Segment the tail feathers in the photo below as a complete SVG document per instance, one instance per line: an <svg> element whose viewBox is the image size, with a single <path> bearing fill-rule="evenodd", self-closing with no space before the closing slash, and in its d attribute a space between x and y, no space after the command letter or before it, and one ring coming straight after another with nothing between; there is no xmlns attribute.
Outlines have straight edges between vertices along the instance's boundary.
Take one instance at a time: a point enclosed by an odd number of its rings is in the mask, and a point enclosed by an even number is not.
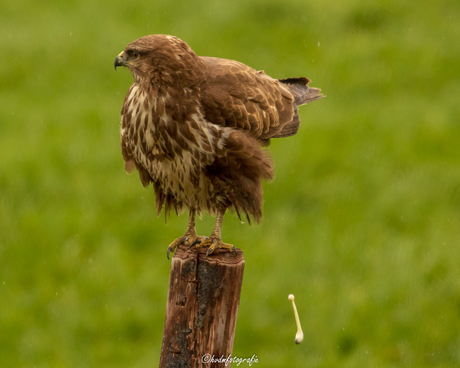
<svg viewBox="0 0 460 368"><path fill-rule="evenodd" d="M324 97L320 92L322 91L318 88L308 87L309 79L304 77L299 78L295 78L281 79L279 81L287 86L289 90L293 95L295 99L295 104L297 107L308 103Z"/></svg>
<svg viewBox="0 0 460 368"><path fill-rule="evenodd" d="M296 134L299 128L300 121L297 108L300 106L324 97L321 93L320 88L308 87L309 79L304 77L299 78L295 78L281 79L278 81L285 85L294 98L294 114L291 121L284 125L281 131L269 138L277 138L288 137Z"/></svg>
<svg viewBox="0 0 460 368"><path fill-rule="evenodd" d="M301 103L302 105L325 97L322 93L321 95L321 89L312 87L310 87L309 86L307 95L305 97L304 101Z"/></svg>

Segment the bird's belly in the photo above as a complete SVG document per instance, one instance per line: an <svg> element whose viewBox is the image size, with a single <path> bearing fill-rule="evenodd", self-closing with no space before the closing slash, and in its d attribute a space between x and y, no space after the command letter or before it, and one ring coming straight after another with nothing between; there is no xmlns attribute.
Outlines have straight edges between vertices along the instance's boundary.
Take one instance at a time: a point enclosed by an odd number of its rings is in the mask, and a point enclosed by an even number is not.
<svg viewBox="0 0 460 368"><path fill-rule="evenodd" d="M154 158L149 160L145 157L140 158L142 166L146 167L155 184L160 187L164 193L173 196L177 203L198 209L209 210L209 205L206 194L210 189L210 182L203 170L197 163L190 152L183 151L181 155L177 155L172 159L167 158L159 159Z"/></svg>

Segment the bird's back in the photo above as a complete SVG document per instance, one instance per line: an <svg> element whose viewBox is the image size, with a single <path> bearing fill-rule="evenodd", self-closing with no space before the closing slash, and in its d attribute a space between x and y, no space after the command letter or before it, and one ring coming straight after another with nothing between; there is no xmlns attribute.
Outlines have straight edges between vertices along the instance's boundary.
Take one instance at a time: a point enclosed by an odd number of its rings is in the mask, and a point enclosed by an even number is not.
<svg viewBox="0 0 460 368"><path fill-rule="evenodd" d="M295 134L299 127L300 121L297 108L302 105L323 97L318 88L308 87L309 78L275 79L269 76L263 71L258 71L238 61L209 57L201 57L207 68L203 85L202 102L205 116L210 122L217 125L238 128L246 131L252 136L262 141L272 138L287 137Z"/></svg>

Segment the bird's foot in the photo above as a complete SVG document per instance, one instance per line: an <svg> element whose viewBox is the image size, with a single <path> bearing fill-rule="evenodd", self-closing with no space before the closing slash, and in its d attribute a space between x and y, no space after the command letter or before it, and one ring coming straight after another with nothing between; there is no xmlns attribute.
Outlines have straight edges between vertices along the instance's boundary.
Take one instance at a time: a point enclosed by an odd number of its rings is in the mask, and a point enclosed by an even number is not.
<svg viewBox="0 0 460 368"><path fill-rule="evenodd" d="M176 239L168 246L167 253L167 257L169 260L169 256L172 251L173 254L179 245L184 245L189 247L190 249L193 245L201 243L204 240L208 238L203 236L198 236L195 234L189 234L183 236Z"/></svg>
<svg viewBox="0 0 460 368"><path fill-rule="evenodd" d="M197 244L197 248L205 247L209 247L206 253L206 257L207 259L208 255L212 254L215 249L227 249L232 252L236 252L236 248L231 244L224 243L221 238L220 238L212 236L211 237L207 237L206 236L204 240L201 240L200 244Z"/></svg>

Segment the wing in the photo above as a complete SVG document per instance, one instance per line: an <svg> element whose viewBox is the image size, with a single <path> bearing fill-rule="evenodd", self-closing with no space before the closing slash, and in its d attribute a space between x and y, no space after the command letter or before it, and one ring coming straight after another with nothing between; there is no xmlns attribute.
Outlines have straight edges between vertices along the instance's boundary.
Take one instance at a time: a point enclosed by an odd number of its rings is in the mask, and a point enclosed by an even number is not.
<svg viewBox="0 0 460 368"><path fill-rule="evenodd" d="M207 66L207 73L206 78L201 87L202 91L201 100L206 120L217 125L247 130L255 138L263 140L271 138L292 135L297 131L299 123L295 102L295 98L285 85L267 75L262 71L257 71L237 61L208 57L201 57Z"/></svg>

